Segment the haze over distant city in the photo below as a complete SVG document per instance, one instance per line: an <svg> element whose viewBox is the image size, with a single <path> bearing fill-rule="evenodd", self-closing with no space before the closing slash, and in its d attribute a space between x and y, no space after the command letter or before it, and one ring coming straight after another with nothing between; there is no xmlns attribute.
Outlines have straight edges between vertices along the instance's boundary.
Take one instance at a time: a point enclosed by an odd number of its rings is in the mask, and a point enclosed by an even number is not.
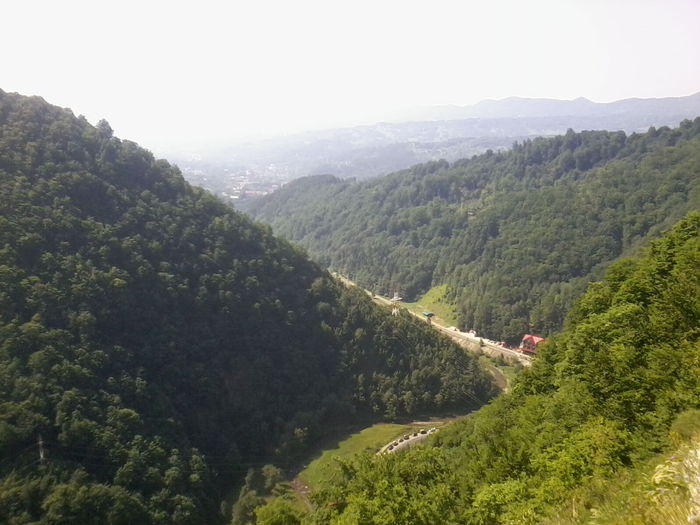
<svg viewBox="0 0 700 525"><path fill-rule="evenodd" d="M700 37L700 3L695 0L626 0L438 1L434 2L376 1L339 2L318 0L235 2L137 2L130 0L114 3L87 1L43 2L15 2L3 6L5 26L0 34L0 43L6 51L0 73L0 89L43 97L53 104L69 107L93 122L106 117L119 137L132 139L157 152L314 129L359 124L400 117L404 112L420 106L473 104L483 99L514 96L571 99L582 96L601 103L624 98L684 96L700 91Z"/></svg>

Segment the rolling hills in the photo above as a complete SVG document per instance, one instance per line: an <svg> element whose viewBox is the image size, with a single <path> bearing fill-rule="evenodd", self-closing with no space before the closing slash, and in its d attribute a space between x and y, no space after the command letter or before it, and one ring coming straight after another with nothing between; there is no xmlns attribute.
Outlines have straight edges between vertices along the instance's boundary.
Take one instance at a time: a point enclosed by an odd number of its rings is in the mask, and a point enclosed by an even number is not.
<svg viewBox="0 0 700 525"><path fill-rule="evenodd" d="M427 163L374 180L354 182L330 176L305 177L289 183L276 192L249 204L248 210L256 219L268 222L278 234L302 245L315 260L383 293L398 291L408 300L438 285L448 284L447 300L456 306L462 327L514 343L525 332L548 334L561 328L565 313L591 280L601 277L605 266L620 256L636 252L639 246L700 205L700 117L674 128L653 128L645 133L590 131L525 141L506 152L491 152L450 163L443 161Z"/></svg>

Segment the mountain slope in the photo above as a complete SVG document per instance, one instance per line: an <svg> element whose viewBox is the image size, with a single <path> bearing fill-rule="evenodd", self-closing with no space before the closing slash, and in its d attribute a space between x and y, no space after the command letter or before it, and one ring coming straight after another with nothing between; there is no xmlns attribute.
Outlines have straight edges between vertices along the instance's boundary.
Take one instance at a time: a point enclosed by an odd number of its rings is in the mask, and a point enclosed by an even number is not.
<svg viewBox="0 0 700 525"><path fill-rule="evenodd" d="M683 219L638 258L621 261L610 267L604 280L592 285L572 312L566 329L545 345L532 366L516 379L511 391L483 409L439 431L428 448L375 458L363 457L346 465L344 481L317 494L314 523L385 523L511 525L543 523L621 523L678 525L691 522L689 513L697 512L697 448L700 435L700 262L700 214L696 212ZM684 456L659 459L656 453L679 450ZM661 464L662 470L648 472L649 461ZM662 508L671 501L678 509ZM619 501L631 493L633 501Z"/></svg>
<svg viewBox="0 0 700 525"><path fill-rule="evenodd" d="M0 520L4 523L221 523L227 519L218 508L249 467L266 460L287 464L314 443L327 427L438 410L469 410L495 393L490 380L469 355L406 316L394 317L374 306L362 292L345 289L297 250L200 189L190 187L175 168L128 141L116 139L105 121L95 126L43 101L0 92L0 452Z"/></svg>
<svg viewBox="0 0 700 525"><path fill-rule="evenodd" d="M449 284L449 299L457 305L463 327L475 329L493 338L514 341L527 332L551 333L561 327L563 315L591 278L599 277L604 266L700 205L700 118L674 129L664 128L627 136L621 132L586 132L524 142L506 153L489 153L450 164L444 161L425 164L375 180L355 183L327 176L299 179L249 206L252 216L270 223L277 233L304 246L316 261L345 273L366 286L385 293L397 290L409 299L439 284Z"/></svg>

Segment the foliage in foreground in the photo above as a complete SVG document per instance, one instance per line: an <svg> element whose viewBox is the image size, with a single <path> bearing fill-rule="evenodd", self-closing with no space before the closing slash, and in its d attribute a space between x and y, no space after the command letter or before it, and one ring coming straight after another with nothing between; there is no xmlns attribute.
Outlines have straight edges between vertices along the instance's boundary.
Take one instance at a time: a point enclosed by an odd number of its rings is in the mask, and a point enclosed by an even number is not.
<svg viewBox="0 0 700 525"><path fill-rule="evenodd" d="M672 423L680 414L700 407L700 213L694 212L677 224L672 231L652 243L643 257L614 263L603 281L592 285L570 315L565 331L547 343L531 368L520 373L511 392L468 417L442 430L434 439L433 446L375 459L367 456L346 464L344 481L318 493L313 523L421 524L458 523L486 525L539 523L551 516L575 515L591 517L598 502L593 496L624 473L646 468L648 460L668 448L679 435L686 434L683 415L669 433ZM664 508L637 495L639 508L623 510L640 519L636 523L651 524ZM679 449L679 457L694 459L698 448ZM610 523L629 523L625 514L612 517ZM676 494L662 493L660 497L681 504Z"/></svg>

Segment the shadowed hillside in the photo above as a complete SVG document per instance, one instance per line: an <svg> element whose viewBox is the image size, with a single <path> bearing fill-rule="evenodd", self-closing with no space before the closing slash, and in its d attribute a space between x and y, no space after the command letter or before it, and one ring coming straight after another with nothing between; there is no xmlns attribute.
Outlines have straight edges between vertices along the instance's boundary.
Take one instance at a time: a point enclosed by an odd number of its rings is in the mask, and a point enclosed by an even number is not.
<svg viewBox="0 0 700 525"><path fill-rule="evenodd" d="M494 395L494 387L472 357L407 317L393 317L375 307L362 292L345 289L296 249L200 189L190 187L175 168L131 142L114 138L106 121L94 127L66 110L48 105L43 100L0 92L0 507L0 522L25 523L221 523L228 520L226 505L219 507L250 466L270 459L283 466L313 445L327 427L441 410L469 410Z"/></svg>

